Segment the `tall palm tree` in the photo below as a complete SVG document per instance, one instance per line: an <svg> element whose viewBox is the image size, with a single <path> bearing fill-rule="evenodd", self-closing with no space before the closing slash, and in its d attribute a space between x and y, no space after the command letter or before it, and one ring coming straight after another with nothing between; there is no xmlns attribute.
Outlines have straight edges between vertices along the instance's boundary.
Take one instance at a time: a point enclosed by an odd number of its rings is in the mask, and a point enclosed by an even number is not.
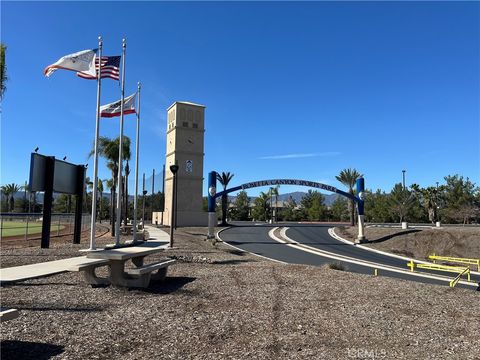
<svg viewBox="0 0 480 360"><path fill-rule="evenodd" d="M272 213L272 214L271 218L273 222L274 217L273 214L275 214L275 220L276 222L277 212L278 203L279 189L280 185L276 185L275 187L270 187L269 191L270 199L270 206ZM275 196L275 210L273 210L273 199Z"/></svg>
<svg viewBox="0 0 480 360"><path fill-rule="evenodd" d="M439 200L441 200L442 194L445 189L443 185L439 187L432 187L422 188L417 184L412 184L411 187L414 195L420 198L421 202L427 211L430 222L433 224L437 221L440 221L438 212L439 208Z"/></svg>
<svg viewBox="0 0 480 360"><path fill-rule="evenodd" d="M98 139L98 151L99 155L107 160L107 166L111 171L114 182L113 191L115 194L116 190L116 186L118 182L118 174L119 160L118 155L120 142L119 137L112 139L103 136ZM130 148L130 138L126 136L123 136L123 160L127 161L130 160L131 155ZM115 202L111 203L112 208L111 212L112 216L112 228L111 233L113 237L115 234L115 228L114 224L115 214L114 207ZM94 156L94 149L92 149L88 157Z"/></svg>
<svg viewBox="0 0 480 360"><path fill-rule="evenodd" d="M6 199L7 205L7 212L9 212L14 209L14 194L22 189L22 187L14 183L12 183L2 186L1 185L1 190L4 195Z"/></svg>
<svg viewBox="0 0 480 360"><path fill-rule="evenodd" d="M268 193L260 192L260 193L257 200L261 207L264 213L265 221L269 220L268 219L268 207L271 196L269 192Z"/></svg>
<svg viewBox="0 0 480 360"><path fill-rule="evenodd" d="M26 180L23 187L22 185L22 189L24 190L24 200L22 212L27 212L28 207L27 200L27 195L28 185Z"/></svg>
<svg viewBox="0 0 480 360"><path fill-rule="evenodd" d="M103 197L103 193L104 189L103 184L103 180L101 180L100 178L98 179L97 188L99 200L99 207L97 208L98 218L101 224L102 217L102 213Z"/></svg>
<svg viewBox="0 0 480 360"><path fill-rule="evenodd" d="M341 171L335 178L344 185L348 187L348 192L352 195L354 195L354 191L353 189L356 183L357 179L363 176L363 175L359 173L356 169L352 168L348 168ZM349 203L350 223L352 227L354 225L355 209L353 200L349 199Z"/></svg>
<svg viewBox="0 0 480 360"><path fill-rule="evenodd" d="M106 182L106 186L110 189L110 213L109 215L110 219L110 223L113 227L113 206L115 198L115 193L114 191L115 187L115 183L113 179L109 179L107 180L103 180Z"/></svg>
<svg viewBox="0 0 480 360"><path fill-rule="evenodd" d="M93 183L90 178L91 177L86 177L85 180L85 189L84 187L85 193L85 199L84 203L85 207L85 210L88 214L89 209L88 208L88 189L92 190L93 188Z"/></svg>
<svg viewBox="0 0 480 360"><path fill-rule="evenodd" d="M222 172L222 174L221 175L217 173L217 180L221 183L223 187L223 191L225 191L226 190L229 183L233 177L235 175L228 172ZM222 225L227 225L226 219L227 207L227 201L228 197L227 194L223 194L222 197Z"/></svg>
<svg viewBox="0 0 480 360"><path fill-rule="evenodd" d="M8 206L9 194L5 193L6 189L6 185L4 185L0 187L0 194L5 200L5 204L6 210L8 213ZM2 210L3 212L3 208L2 206Z"/></svg>
<svg viewBox="0 0 480 360"><path fill-rule="evenodd" d="M128 177L130 173L129 161L127 159L125 169L125 175L124 180L125 178L124 189L125 187L124 194L124 210L125 208L124 215L125 213L124 220L124 224L126 227L127 223L128 213L129 209L128 204Z"/></svg>

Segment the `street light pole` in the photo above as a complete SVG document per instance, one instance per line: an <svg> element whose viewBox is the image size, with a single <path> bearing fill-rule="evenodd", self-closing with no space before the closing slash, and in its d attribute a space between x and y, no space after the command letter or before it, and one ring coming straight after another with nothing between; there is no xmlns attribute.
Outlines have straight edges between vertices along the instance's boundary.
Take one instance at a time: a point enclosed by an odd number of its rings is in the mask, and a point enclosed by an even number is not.
<svg viewBox="0 0 480 360"><path fill-rule="evenodd" d="M402 170L403 176L403 190L405 190L405 174L406 170Z"/></svg>
<svg viewBox="0 0 480 360"><path fill-rule="evenodd" d="M174 247L173 246L174 238L173 240L174 228L176 227L175 220L176 205L175 207L176 199L176 174L179 168L180 167L176 164L170 166L170 169L173 175L172 192L171 214L170 231L170 248Z"/></svg>

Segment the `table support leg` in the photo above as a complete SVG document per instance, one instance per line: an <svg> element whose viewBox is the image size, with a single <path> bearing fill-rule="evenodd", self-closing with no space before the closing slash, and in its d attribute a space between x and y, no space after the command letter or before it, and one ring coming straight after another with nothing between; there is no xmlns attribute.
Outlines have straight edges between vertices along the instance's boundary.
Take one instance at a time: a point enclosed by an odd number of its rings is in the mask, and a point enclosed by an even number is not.
<svg viewBox="0 0 480 360"><path fill-rule="evenodd" d="M166 267L159 269L157 272L151 275L151 279L157 281L163 281L165 280L168 268L169 267Z"/></svg>
<svg viewBox="0 0 480 360"><path fill-rule="evenodd" d="M110 276L112 285L116 286L125 287L134 287L147 288L150 282L151 273L145 274L134 278L125 273L124 269L125 261L119 260L110 260Z"/></svg>
<svg viewBox="0 0 480 360"><path fill-rule="evenodd" d="M93 286L98 285L109 285L110 281L107 279L98 277L95 273L95 267L91 267L84 270L84 276L86 280L89 284Z"/></svg>

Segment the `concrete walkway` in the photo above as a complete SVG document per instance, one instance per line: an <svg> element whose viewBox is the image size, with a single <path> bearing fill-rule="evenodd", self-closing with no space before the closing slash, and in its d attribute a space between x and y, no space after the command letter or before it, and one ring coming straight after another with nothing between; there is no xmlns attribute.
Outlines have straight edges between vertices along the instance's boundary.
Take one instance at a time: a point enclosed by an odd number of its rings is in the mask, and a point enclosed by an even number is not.
<svg viewBox="0 0 480 360"><path fill-rule="evenodd" d="M36 278L42 277L65 272L68 271L67 269L73 266L90 262L95 259L88 259L85 255L80 257L77 257L41 263L6 268L0 269L0 283L4 284Z"/></svg>
<svg viewBox="0 0 480 360"><path fill-rule="evenodd" d="M169 233L161 229L157 228L153 226L145 226L145 230L148 231L148 232L150 236L148 240L152 240L163 241L169 242L170 236L169 238Z"/></svg>
<svg viewBox="0 0 480 360"><path fill-rule="evenodd" d="M98 261L95 259L90 259L85 256L71 258L27 265L0 269L0 284L15 283L13 282L21 281L67 272L71 268L79 265L88 263L94 261ZM152 240L164 242L169 242L169 234L165 231L152 226L145 226L145 228L148 232L150 236L148 240L153 242Z"/></svg>

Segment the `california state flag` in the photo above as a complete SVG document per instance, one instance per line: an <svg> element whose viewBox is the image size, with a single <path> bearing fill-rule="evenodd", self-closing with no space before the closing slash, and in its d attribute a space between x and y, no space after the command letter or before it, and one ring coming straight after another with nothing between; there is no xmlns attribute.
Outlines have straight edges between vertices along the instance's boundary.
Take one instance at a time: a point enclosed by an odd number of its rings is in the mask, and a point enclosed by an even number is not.
<svg viewBox="0 0 480 360"><path fill-rule="evenodd" d="M101 117L105 117L107 118L119 116L121 115L121 100L115 102L110 104L104 105L100 107ZM135 94L129 96L124 99L124 115L131 114L136 112L135 107L135 98L137 93L133 93Z"/></svg>
<svg viewBox="0 0 480 360"><path fill-rule="evenodd" d="M81 72L95 77L97 76L95 66L95 56L96 50L84 50L82 51L64 56L57 61L53 64L46 67L44 71L44 76L48 77L54 72L58 69L62 69L69 70L77 72Z"/></svg>

